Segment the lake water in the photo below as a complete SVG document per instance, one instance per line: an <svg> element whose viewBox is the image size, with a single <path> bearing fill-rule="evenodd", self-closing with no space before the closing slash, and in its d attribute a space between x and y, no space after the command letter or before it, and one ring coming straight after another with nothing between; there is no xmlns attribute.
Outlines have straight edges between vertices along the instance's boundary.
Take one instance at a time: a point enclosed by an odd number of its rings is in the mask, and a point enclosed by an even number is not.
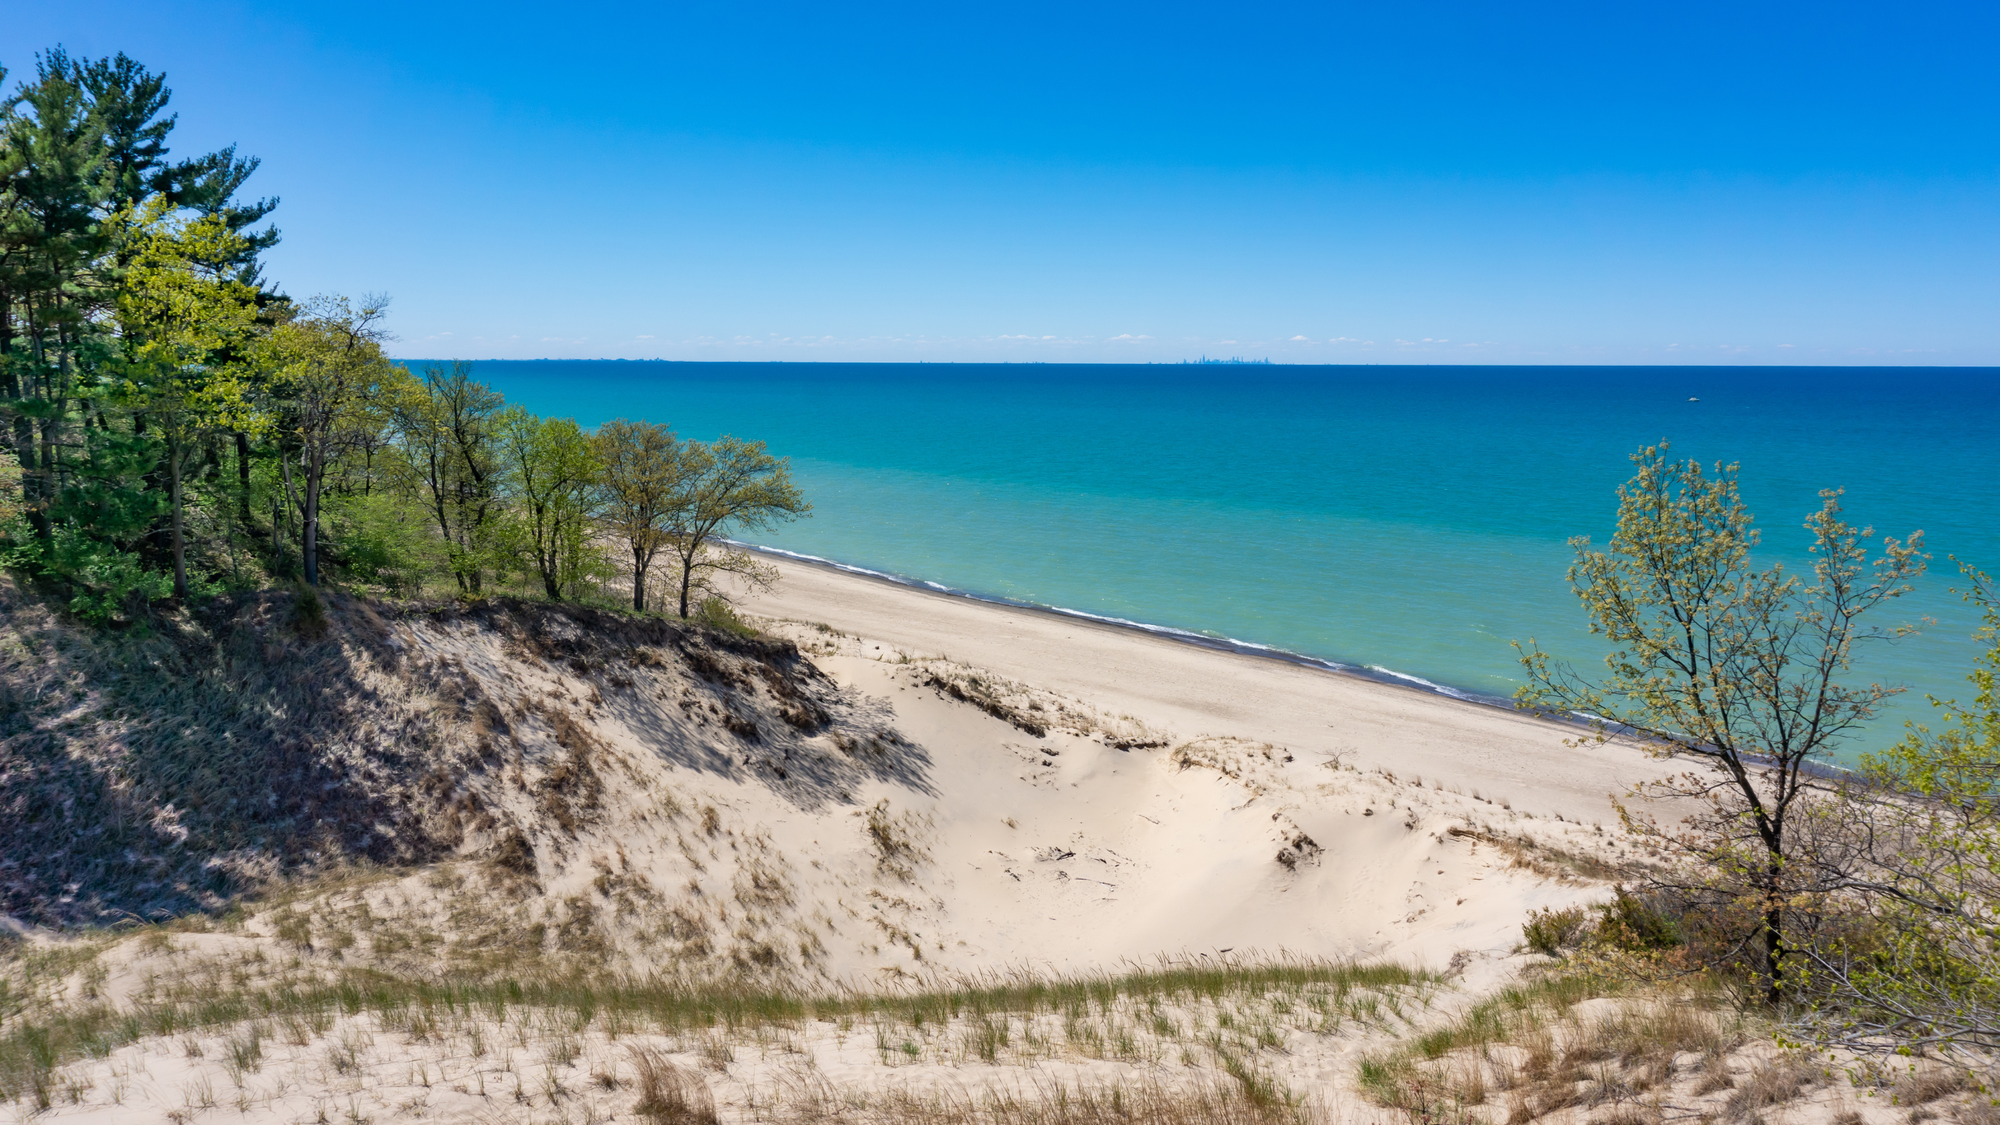
<svg viewBox="0 0 2000 1125"><path fill-rule="evenodd" d="M1666 438L1677 455L1740 462L1744 494L1765 532L1765 554L1793 565L1805 562L1802 523L1823 487L1846 487L1849 517L1899 537L1921 527L1936 560L1916 594L1892 605L1893 621L1936 618L1922 635L1869 650L1864 674L1910 685L1870 741L1895 739L1903 719L1927 714L1922 692L1965 695L1975 618L1954 595L1948 552L2000 572L2000 369L1179 366L673 363L613 361L483 361L475 375L532 410L593 424L619 416L669 423L684 437L757 437L790 461L816 512L810 519L742 536L759 544L962 591L1262 645L1478 696L1507 697L1520 682L1509 639L1529 637L1588 662L1598 654L1564 578L1571 535L1609 536L1632 451Z"/></svg>

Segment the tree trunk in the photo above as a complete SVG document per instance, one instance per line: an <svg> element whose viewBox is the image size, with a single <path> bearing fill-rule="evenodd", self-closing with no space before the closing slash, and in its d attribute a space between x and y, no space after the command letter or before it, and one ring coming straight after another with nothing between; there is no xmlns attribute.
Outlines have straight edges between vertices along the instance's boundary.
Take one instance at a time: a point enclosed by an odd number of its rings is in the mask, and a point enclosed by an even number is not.
<svg viewBox="0 0 2000 1125"><path fill-rule="evenodd" d="M302 515L302 541L303 561L306 584L316 587L320 584L317 551L317 531L321 472L315 471L308 463L305 484L304 507Z"/></svg>
<svg viewBox="0 0 2000 1125"><path fill-rule="evenodd" d="M37 538L47 543L52 537L52 526L48 518L47 509L54 499L53 490L48 487L49 481L38 465L37 444L38 430L46 430L47 421L37 428L33 419L24 416L15 418L17 453L21 466L23 494ZM50 396L42 376L46 369L46 350L41 332L30 319L30 336L35 367L31 385L22 387L23 397L35 397L47 400Z"/></svg>
<svg viewBox="0 0 2000 1125"><path fill-rule="evenodd" d="M188 593L185 559L181 458L179 441L169 433L167 444L171 516L171 546L174 570L174 592L177 599L185 600Z"/></svg>
<svg viewBox="0 0 2000 1125"><path fill-rule="evenodd" d="M1774 854L1767 872L1767 902L1763 920L1765 953L1770 980L1767 1000L1774 1006L1782 1002L1785 983L1783 962L1785 955L1782 926L1783 920L1781 859Z"/></svg>
<svg viewBox="0 0 2000 1125"><path fill-rule="evenodd" d="M32 419L17 415L13 422L13 437L16 457L22 469L22 483L24 507L32 529L37 539L45 541L50 538L51 530L39 478L35 472L35 433Z"/></svg>
<svg viewBox="0 0 2000 1125"><path fill-rule="evenodd" d="M239 517L242 524L248 529L252 520L250 504L251 487L250 460L250 448L247 434L238 432L234 435L239 489Z"/></svg>
<svg viewBox="0 0 2000 1125"><path fill-rule="evenodd" d="M645 562L640 552L635 548L633 553L634 559L633 582L633 607L636 612L643 612L645 606L644 591L646 569Z"/></svg>
<svg viewBox="0 0 2000 1125"><path fill-rule="evenodd" d="M273 535L274 547L280 561L282 560L282 544L279 515L281 502L296 499L290 473L290 463L287 455L281 446L278 453L284 491L281 497L274 497L274 510Z"/></svg>
<svg viewBox="0 0 2000 1125"><path fill-rule="evenodd" d="M55 458L58 423L52 416L42 419L39 427L40 443L37 491L43 504L52 504L57 494ZM59 411L61 407L59 403L54 408Z"/></svg>
<svg viewBox="0 0 2000 1125"><path fill-rule="evenodd" d="M693 553L683 553L681 557L682 565L682 572L680 587L679 606L680 616L685 620L689 615L689 602L691 587L691 576L695 557Z"/></svg>

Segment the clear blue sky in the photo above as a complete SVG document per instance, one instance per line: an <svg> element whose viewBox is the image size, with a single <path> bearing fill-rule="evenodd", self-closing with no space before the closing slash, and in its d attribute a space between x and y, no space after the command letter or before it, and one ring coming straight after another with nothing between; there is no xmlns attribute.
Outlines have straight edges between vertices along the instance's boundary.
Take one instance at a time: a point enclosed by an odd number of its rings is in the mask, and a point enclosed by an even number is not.
<svg viewBox="0 0 2000 1125"><path fill-rule="evenodd" d="M124 50L170 75L183 154L232 141L266 161L252 188L283 197L272 273L292 294L389 292L401 354L426 356L1004 360L1175 360L1204 353L1319 362L2000 363L2000 8L1991 4L1517 3L731 5L202 3L13 4L0 31L0 58L18 79L52 43L89 56Z"/></svg>

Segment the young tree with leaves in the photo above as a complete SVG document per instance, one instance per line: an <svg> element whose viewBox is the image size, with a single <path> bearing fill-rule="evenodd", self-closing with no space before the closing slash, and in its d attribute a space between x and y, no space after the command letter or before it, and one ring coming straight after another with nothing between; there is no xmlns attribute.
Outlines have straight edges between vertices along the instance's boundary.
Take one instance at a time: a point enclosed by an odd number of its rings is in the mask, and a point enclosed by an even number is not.
<svg viewBox="0 0 2000 1125"><path fill-rule="evenodd" d="M499 425L530 554L547 596L560 600L588 568L585 546L601 504L599 455L594 443L573 419L540 419L518 405L507 408L499 417Z"/></svg>
<svg viewBox="0 0 2000 1125"><path fill-rule="evenodd" d="M1590 742L1628 736L1662 757L1694 759L1707 767L1641 787L1643 795L1695 804L1698 809L1675 831L1621 808L1629 825L1687 859L1681 893L1709 898L1719 917L1738 910L1756 920L1742 936L1753 949L1769 996L1775 1003L1791 984L1786 911L1798 896L1822 892L1808 865L1797 863L1791 830L1820 779L1814 767L1900 688L1848 683L1856 643L1893 633L1866 626L1866 617L1906 591L1924 567L1920 531L1904 543L1886 537L1873 560L1867 544L1873 533L1844 522L1836 491L1822 492L1822 507L1805 521L1814 560L1810 576L1794 576L1778 563L1758 569L1750 557L1760 538L1738 493L1735 465L1705 475L1698 461L1672 462L1665 444L1635 454L1636 475L1619 489L1619 524L1606 550L1594 550L1587 537L1571 540L1577 554L1568 578L1596 634L1612 646L1602 678L1586 677L1529 642L1520 652L1529 683L1517 694L1521 706L1583 717L1595 724Z"/></svg>
<svg viewBox="0 0 2000 1125"><path fill-rule="evenodd" d="M252 402L243 364L231 357L245 352L256 328L256 289L232 277L229 268L209 265L238 259L242 239L214 216L186 223L173 218L165 201L156 198L142 209L132 247L133 260L118 299L124 360L121 394L156 426L164 440L168 474L175 597L188 596L183 484L189 454L202 439L220 433L255 433L265 428L265 417Z"/></svg>
<svg viewBox="0 0 2000 1125"><path fill-rule="evenodd" d="M625 544L632 560L632 603L635 611L645 610L647 580L655 559L667 545L688 506L692 471L687 444L678 441L670 428L662 425L618 419L601 425L591 439L599 463L603 524Z"/></svg>
<svg viewBox="0 0 2000 1125"><path fill-rule="evenodd" d="M756 585L769 584L771 572L742 550L725 548L717 542L724 530L753 530L809 515L812 509L789 476L789 461L772 457L762 441L748 442L726 435L711 444L689 442L683 455L686 483L685 502L678 508L668 542L677 566L679 613L685 619L699 595L713 591L713 579L726 573Z"/></svg>
<svg viewBox="0 0 2000 1125"><path fill-rule="evenodd" d="M421 380L400 376L392 393L384 396L393 417L399 443L415 475L419 492L446 545L453 574L462 593L477 595L483 592L483 574L495 557L494 535L501 514L507 465L502 448L502 396L472 378L473 364L461 361L427 368Z"/></svg>
<svg viewBox="0 0 2000 1125"><path fill-rule="evenodd" d="M397 370L384 355L381 346L388 337L381 325L388 304L384 297L365 298L357 308L342 297L315 298L303 311L271 332L264 350L281 430L295 446L301 481L292 482L290 455L280 447L280 466L285 491L302 517L301 540L305 582L316 587L320 583L319 527L322 492L329 471L339 456L382 428L384 388Z"/></svg>
<svg viewBox="0 0 2000 1125"><path fill-rule="evenodd" d="M1967 678L1975 692L1971 704L1930 698L1943 719L1940 730L1912 722L1903 741L1883 753L1864 756L1861 771L1839 787L1839 799L1822 818L1820 837L1802 858L1816 866L1819 878L1841 890L1827 926L1798 952L1805 963L1803 1027L1814 1038L1853 1050L1926 1049L1950 1046L2000 1050L2000 592L1986 574L1961 563L1968 586L1960 592L1981 610L1982 624L1974 636L1989 646Z"/></svg>

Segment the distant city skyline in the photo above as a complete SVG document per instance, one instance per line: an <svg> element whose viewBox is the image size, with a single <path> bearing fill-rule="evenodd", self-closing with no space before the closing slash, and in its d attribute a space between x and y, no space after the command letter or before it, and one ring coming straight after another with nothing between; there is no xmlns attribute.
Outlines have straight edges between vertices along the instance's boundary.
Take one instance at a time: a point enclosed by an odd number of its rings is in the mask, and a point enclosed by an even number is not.
<svg viewBox="0 0 2000 1125"><path fill-rule="evenodd" d="M408 5L359 17L347 6L111 1L15 12L0 40L11 88L52 45L92 57L122 50L169 76L182 156L230 143L265 162L246 190L283 198L268 274L293 295L389 293L398 355L457 357L1178 362L1205 354L1312 363L2000 364L2000 100L1985 60L2000 14L1980 5L1687 5L1631 11L1584 5L920 6L646 6Z"/></svg>

